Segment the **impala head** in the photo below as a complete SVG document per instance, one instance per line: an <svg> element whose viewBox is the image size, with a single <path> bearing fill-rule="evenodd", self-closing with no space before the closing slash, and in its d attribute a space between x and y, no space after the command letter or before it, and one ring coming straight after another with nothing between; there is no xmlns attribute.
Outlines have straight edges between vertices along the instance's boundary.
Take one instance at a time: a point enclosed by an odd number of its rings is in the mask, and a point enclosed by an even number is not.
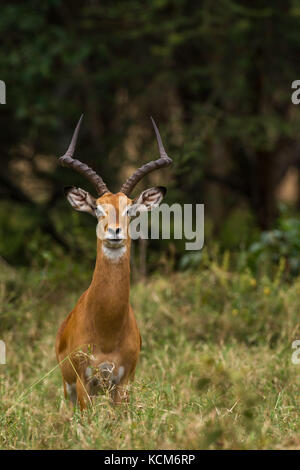
<svg viewBox="0 0 300 470"><path fill-rule="evenodd" d="M98 221L97 232L98 239L101 240L103 252L109 258L116 259L120 256L125 253L130 241L128 230L130 218L135 216L138 212L145 211L149 211L158 206L162 200L166 192L165 187L153 187L142 192L139 196L134 199L129 198L130 194L139 181L146 175L154 170L168 166L173 161L166 155L158 129L153 119L151 118L157 138L160 156L157 160L149 162L134 172L121 187L119 192L115 194L110 192L100 176L85 164L76 159L73 159L77 138L82 118L82 115L75 130L69 147L65 155L59 158L59 163L63 166L70 167L84 175L95 187L98 194L98 198L93 197L92 195L83 189L69 186L65 188L65 194L69 202L74 209L78 211L87 212L96 217Z"/></svg>

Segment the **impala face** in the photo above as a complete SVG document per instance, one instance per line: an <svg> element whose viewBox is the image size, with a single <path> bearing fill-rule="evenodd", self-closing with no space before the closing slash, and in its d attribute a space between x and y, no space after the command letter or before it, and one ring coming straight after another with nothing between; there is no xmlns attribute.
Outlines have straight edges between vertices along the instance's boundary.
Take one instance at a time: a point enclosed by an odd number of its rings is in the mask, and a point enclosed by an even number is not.
<svg viewBox="0 0 300 470"><path fill-rule="evenodd" d="M122 193L114 194L107 193L96 201L96 216L98 220L97 229L97 236L102 242L104 247L113 250L118 249L125 246L128 238L129 238L128 228L129 224L129 218L128 211L132 203L133 202Z"/></svg>
<svg viewBox="0 0 300 470"><path fill-rule="evenodd" d="M98 221L97 228L97 238L102 241L103 252L107 256L112 258L125 253L127 247L130 242L129 229L129 223L131 218L143 211L149 211L158 206L162 200L165 193L166 189L162 187L153 187L142 192L136 199L132 200L122 193L113 194L109 192L97 199L92 196L86 191L80 188L70 187L66 187L65 192L66 196L72 207L78 211L87 212L96 217ZM118 252L113 253L116 249Z"/></svg>

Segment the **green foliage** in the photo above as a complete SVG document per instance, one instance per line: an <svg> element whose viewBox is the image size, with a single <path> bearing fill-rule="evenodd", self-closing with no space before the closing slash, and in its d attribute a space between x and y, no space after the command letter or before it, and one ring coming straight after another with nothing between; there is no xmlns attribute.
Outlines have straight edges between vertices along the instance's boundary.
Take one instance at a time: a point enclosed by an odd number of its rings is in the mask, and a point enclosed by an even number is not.
<svg viewBox="0 0 300 470"><path fill-rule="evenodd" d="M259 236L260 232L258 228L254 217L252 213L244 209L239 208L231 211L221 224L219 231L218 241L222 249L238 251L247 247Z"/></svg>
<svg viewBox="0 0 300 470"><path fill-rule="evenodd" d="M283 159L298 143L299 113L290 109L290 84L300 73L298 54L300 42L298 31L299 10L294 0L278 6L254 0L250 6L239 0L220 0L217 5L209 1L198 2L161 0L145 3L138 0L107 2L75 2L56 0L41 3L36 0L22 1L2 1L1 6L0 29L2 41L0 56L1 79L7 83L7 104L0 109L2 164L0 170L1 196L11 203L28 205L34 213L43 210L41 199L50 210L59 208L61 187L70 183L92 189L81 176L69 170L57 168L54 158L64 151L78 116L84 111L85 117L78 144L77 155L99 171L112 190L116 190L126 174L158 153L148 116L153 115L157 120L168 151L175 161L173 167L142 182L142 187L169 179L169 202L205 202L209 212L213 206L221 207L214 219L225 218L232 208L248 207L261 226L273 223L275 208L275 187L269 184L271 174L285 174L285 169L291 165L289 158ZM15 264L28 262L20 236L15 235L9 253ZM239 244L236 220L232 220L233 228L227 223L221 235L227 248ZM55 239L52 223L41 225L41 214L32 221L32 232L42 232ZM206 185L216 181L222 189L216 196L208 191ZM52 162L52 166L45 170L39 166L39 159ZM69 238L70 249L76 247Z"/></svg>
<svg viewBox="0 0 300 470"><path fill-rule="evenodd" d="M0 338L7 342L8 364L0 368L0 447L5 449L26 448L154 448L227 449L299 447L299 428L297 367L291 363L291 343L299 331L300 223L297 216L282 213L274 230L270 230L276 211L276 190L290 165L299 164L299 112L290 106L291 82L300 77L299 46L299 5L293 0L278 5L272 2L227 0L201 2L158 0L146 3L138 0L78 2L55 0L47 1L1 1L0 30L1 35L0 78L7 84L7 104L0 108L1 143L0 268ZM155 116L174 166L148 178L136 190L168 180L167 202L206 203L205 249L200 252L185 253L182 240L148 242L148 267L154 276L133 286L132 297L143 337L143 349L129 407L112 410L105 395L98 399L93 410L83 417L71 414L62 397L61 379L55 366L54 339L59 324L74 305L80 293L89 285L95 253L95 219L72 211L63 199L62 186L72 184L92 190L80 174L57 167L55 158L65 150L76 121L83 111L85 117L75 155L98 170L113 191L130 171L158 154L148 116ZM259 234L257 225L265 229Z"/></svg>
<svg viewBox="0 0 300 470"><path fill-rule="evenodd" d="M14 210L11 210L10 204L2 201L0 208L0 252L9 263L15 264L15 259L17 259L19 264L31 264L44 265L46 261L52 259L52 257L58 254L57 247L52 243L52 239L40 230L37 223L39 216L37 212L26 206L14 204Z"/></svg>
<svg viewBox="0 0 300 470"><path fill-rule="evenodd" d="M143 345L134 385L130 387L131 401L127 407L111 408L107 396L98 396L93 408L82 417L78 411L74 416L63 399L61 378L55 362L54 349L55 335L61 321L73 307L80 294L87 286L91 273L84 270L80 264L72 264L69 259L60 259L59 263L42 270L2 272L0 307L1 338L6 341L8 353L7 366L0 366L0 449L7 449L258 449L282 449L299 447L298 378L298 366L291 363L291 342L298 337L298 302L300 282L298 278L287 284L281 270L272 278L265 276L254 278L250 272L231 269L229 255L224 255L222 262L206 260L207 266L194 271L166 276L157 275L133 286L131 297L143 339Z"/></svg>
<svg viewBox="0 0 300 470"><path fill-rule="evenodd" d="M289 215L283 208L277 224L277 228L261 233L259 240L252 244L249 249L250 254L249 263L258 266L264 264L270 265L271 267L279 263L281 259L285 259L287 264L286 269L294 276L298 276L300 269L300 221L299 217Z"/></svg>

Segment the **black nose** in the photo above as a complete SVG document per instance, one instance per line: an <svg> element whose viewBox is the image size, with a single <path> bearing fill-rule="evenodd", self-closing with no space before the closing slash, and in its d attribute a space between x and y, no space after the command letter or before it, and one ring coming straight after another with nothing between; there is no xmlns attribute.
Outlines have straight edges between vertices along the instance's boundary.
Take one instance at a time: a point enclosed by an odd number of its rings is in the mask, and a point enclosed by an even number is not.
<svg viewBox="0 0 300 470"><path fill-rule="evenodd" d="M108 227L108 232L114 236L118 236L121 232L121 228L119 227L115 229L109 228Z"/></svg>

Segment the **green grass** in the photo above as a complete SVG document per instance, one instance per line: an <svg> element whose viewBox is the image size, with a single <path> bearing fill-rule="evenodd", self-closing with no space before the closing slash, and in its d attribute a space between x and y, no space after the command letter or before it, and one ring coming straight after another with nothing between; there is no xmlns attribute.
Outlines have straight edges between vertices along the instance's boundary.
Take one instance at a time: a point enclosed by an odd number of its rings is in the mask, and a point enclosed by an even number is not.
<svg viewBox="0 0 300 470"><path fill-rule="evenodd" d="M162 276L157 275L132 287L132 300L142 335L143 346L129 405L113 408L106 396L99 396L93 409L82 416L78 411L74 415L63 398L60 371L56 369L47 375L55 365L54 342L57 329L62 319L66 316L90 280L79 267L66 261L57 269L10 272L2 271L0 295L1 310L0 323L0 338L5 340L7 347L7 365L0 365L0 449L258 449L279 449L300 448L299 389L300 366L291 363L292 341L300 338L299 309L300 278L288 283L283 280L282 265L271 279L263 275L256 279L245 269L241 272L230 271L226 257L219 263L213 261L195 271ZM30 388L35 382L44 377L41 381Z"/></svg>

